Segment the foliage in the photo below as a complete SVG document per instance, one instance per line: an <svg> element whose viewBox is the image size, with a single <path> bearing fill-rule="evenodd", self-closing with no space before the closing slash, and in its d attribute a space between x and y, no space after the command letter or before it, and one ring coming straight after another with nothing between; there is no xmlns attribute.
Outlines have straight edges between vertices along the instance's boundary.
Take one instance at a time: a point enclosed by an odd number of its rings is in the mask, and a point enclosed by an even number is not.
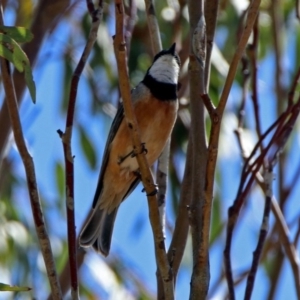
<svg viewBox="0 0 300 300"><path fill-rule="evenodd" d="M244 160L267 129L289 106L289 94L299 66L300 31L294 1L262 1L257 28L256 65L252 59L253 34L237 72L222 121L218 161L215 179L210 240L211 278L208 298L226 299L228 292L223 264L228 209L236 198ZM27 42L27 47L40 47L37 61L31 61L37 88L37 104L33 107L24 94L20 112L26 139L36 164L38 183L47 225L58 270L61 274L67 259L66 224L64 197L64 179L63 152L55 130L64 127L71 77L86 41L91 22L84 2L76 0L56 17L43 34L45 42L39 46L35 44L35 30L28 31L28 17L39 9L32 0L6 1L4 13L8 25L17 20L24 20L18 27L0 27L1 55L13 63L17 71L24 71L31 97L35 101L35 88L27 53L18 44ZM118 76L113 47L114 23L114 3L104 2L104 13L97 40L80 81L74 122L73 151L75 158L76 225L78 231L91 204L108 129L119 101ZM83 299L104 298L155 299L155 264L146 202L139 188L126 202L114 235L111 258L105 259L89 251L80 270L80 292ZM19 286L33 287L24 297L46 298L49 292L45 272L30 210L25 177L19 156L9 139L0 172L0 281ZM300 166L298 132L300 127L298 122L280 155L273 184L274 197L283 215L286 232L281 232L274 211L270 217L270 225L259 264L259 270L254 286L253 299L282 299L286 292L289 299L297 299L294 276L299 267L286 251L299 251L299 207L298 203ZM188 77L188 61L190 52L189 19L186 1L157 1L155 6L161 33L162 45L166 48L176 41L182 63L178 119L172 135L168 188L166 230L168 244L174 229L174 220L177 215L191 122ZM238 300L243 297L247 278L258 239L265 201L265 195L258 182L254 182L244 200L233 235L232 258L234 285ZM247 1L220 1L213 55L211 61L209 95L214 105L218 104L230 64L240 37ZM132 87L140 81L153 60L143 0L136 0L136 11L127 5L126 12L134 17L127 19L126 35L130 41L128 65ZM190 274L192 267L192 244L189 237L177 281L177 299L188 299ZM205 114L206 136L210 135L211 123L208 114ZM299 85L295 90L294 104L299 96ZM256 88L252 80L256 68L257 72ZM5 293L5 297L16 298L14 293ZM257 94L258 109L252 99ZM135 26L130 30L129 21L135 22ZM263 141L264 147L270 141L269 137ZM257 111L261 133L257 128ZM51 11L45 10L41 13L51 15ZM0 112L0 124L4 125ZM103 273L97 272L100 267Z"/></svg>

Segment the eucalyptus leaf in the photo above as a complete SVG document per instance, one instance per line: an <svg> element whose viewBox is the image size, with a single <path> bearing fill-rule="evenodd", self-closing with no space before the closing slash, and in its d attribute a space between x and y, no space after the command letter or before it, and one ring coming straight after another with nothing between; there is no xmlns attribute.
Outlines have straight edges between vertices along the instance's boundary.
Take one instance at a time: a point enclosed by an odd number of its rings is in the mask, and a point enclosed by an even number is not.
<svg viewBox="0 0 300 300"><path fill-rule="evenodd" d="M32 72L29 60L25 52L21 48L15 40L8 35L0 33L0 55L12 63L20 73L21 72L25 71L25 80L29 90L32 99L35 104L36 101L36 90L35 83L33 79Z"/></svg>
<svg viewBox="0 0 300 300"><path fill-rule="evenodd" d="M81 126L79 128L80 140L81 146L83 150L85 156L89 164L92 169L96 169L95 168L97 164L97 157L95 147L92 142L90 138L87 134L86 130Z"/></svg>
<svg viewBox="0 0 300 300"><path fill-rule="evenodd" d="M32 289L29 287L24 287L16 286L12 286L2 283L0 283L0 291L13 291L17 292L22 291L29 291Z"/></svg>
<svg viewBox="0 0 300 300"><path fill-rule="evenodd" d="M27 29L23 27L9 26L0 26L0 33L7 35L11 38L15 40L16 42L21 43L30 42L33 38L34 37L32 33Z"/></svg>
<svg viewBox="0 0 300 300"><path fill-rule="evenodd" d="M30 95L34 103L36 103L36 88L32 73L32 70L29 63L25 65L24 64L25 81L28 87Z"/></svg>
<svg viewBox="0 0 300 300"><path fill-rule="evenodd" d="M10 37L4 34L0 33L0 55L14 64L14 65L19 72L23 72L24 68L23 63L23 59L24 61L28 60L27 56L26 55L17 43Z"/></svg>

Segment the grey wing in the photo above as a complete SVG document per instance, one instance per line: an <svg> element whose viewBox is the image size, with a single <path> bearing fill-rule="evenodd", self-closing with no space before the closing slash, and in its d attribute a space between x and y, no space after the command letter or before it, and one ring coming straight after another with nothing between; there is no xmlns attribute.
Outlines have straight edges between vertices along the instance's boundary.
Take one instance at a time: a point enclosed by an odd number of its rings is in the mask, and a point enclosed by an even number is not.
<svg viewBox="0 0 300 300"><path fill-rule="evenodd" d="M109 150L111 143L113 140L117 132L124 117L124 111L123 104L120 104L114 119L111 126L106 143L106 144L102 161L102 163L98 180L98 182L93 202L93 208L95 208L98 199L101 193L103 185L103 179L109 157Z"/></svg>
<svg viewBox="0 0 300 300"><path fill-rule="evenodd" d="M103 187L103 179L104 175L107 165L109 157L109 151L111 143L113 140L120 126L120 125L124 118L124 108L122 103L121 103L118 109L115 117L112 123L108 136L106 144L102 161L102 164L98 180L96 191L94 197L93 204L93 208L95 208ZM140 179L136 178L129 188L123 200L133 191L140 181Z"/></svg>

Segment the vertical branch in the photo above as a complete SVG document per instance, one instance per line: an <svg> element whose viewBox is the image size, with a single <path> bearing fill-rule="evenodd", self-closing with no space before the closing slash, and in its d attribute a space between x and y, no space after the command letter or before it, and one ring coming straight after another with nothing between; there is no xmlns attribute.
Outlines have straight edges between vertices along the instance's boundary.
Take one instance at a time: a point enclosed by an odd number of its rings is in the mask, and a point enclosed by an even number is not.
<svg viewBox="0 0 300 300"><path fill-rule="evenodd" d="M170 145L171 137L169 137L162 153L158 160L156 177L158 188L158 193L157 197L160 216L160 220L162 225L163 233L164 235L165 221L165 204L167 185L167 178L169 162ZM188 223L184 221L184 217L188 217L184 212L179 219L183 222L178 225L182 228L179 230L181 233L179 238L178 228L175 225L175 230L172 239L171 244L168 250L168 261L173 273L173 283L175 286L176 276L182 257L185 247L188 227ZM147 15L147 20L153 55L162 50L162 46L157 18L156 17L154 4L152 0L145 0L146 11ZM157 270L157 291L158 299L167 299L163 287L159 270ZM179 245L174 240L179 241Z"/></svg>
<svg viewBox="0 0 300 300"><path fill-rule="evenodd" d="M52 293L56 299L62 299L62 294L56 271L55 264L53 256L49 237L46 228L42 211L36 179L35 169L33 160L29 153L24 139L22 127L19 114L15 90L8 61L1 58L1 71L4 89L5 91L7 107L16 145L20 154L25 170L29 195L33 217L37 234L46 268L47 273ZM0 24L3 25L3 18L2 7L0 7Z"/></svg>
<svg viewBox="0 0 300 300"><path fill-rule="evenodd" d="M246 23L235 53L230 66L223 90L221 95L219 104L217 110L222 115L224 111L227 101L231 87L233 83L237 68L240 60L244 52L246 46L254 25L258 12L261 0L253 0L250 4L248 9L248 13Z"/></svg>
<svg viewBox="0 0 300 300"><path fill-rule="evenodd" d="M190 54L189 71L190 96L191 118L191 129L189 143L191 143L193 156L192 179L192 196L190 210L190 220L193 248L193 271L191 281L190 299L205 299L207 294L210 278L208 248L203 244L204 236L204 226L203 210L204 200L205 178L205 170L207 155L206 139L205 134L204 109L201 99L201 94L205 94L206 89L205 78L206 52L206 33L204 13L204 1L195 1L189 0L188 5L190 20L191 49L195 52Z"/></svg>
<svg viewBox="0 0 300 300"><path fill-rule="evenodd" d="M242 34L236 51L232 60L220 100L215 112L215 116L212 120L212 127L210 135L208 151L208 156L206 169L205 190L205 197L203 211L203 242L200 251L203 260L208 261L208 251L206 250L209 244L210 214L211 216L211 204L213 196L214 177L218 152L219 138L222 117L227 101L230 90L234 79L238 64L242 56L252 30L258 11L260 3L260 0L253 0L250 4L245 28Z"/></svg>
<svg viewBox="0 0 300 300"><path fill-rule="evenodd" d="M67 218L68 240L69 263L71 283L71 291L72 299L79 299L77 268L77 246L75 220L74 189L74 167L71 143L73 127L74 114L79 80L89 55L96 40L98 28L102 17L102 0L99 0L99 8L95 9L93 2L91 0L87 0L87 7L92 19L92 24L87 42L77 66L72 77L69 97L69 101L67 113L65 131L57 130L62 140L65 160L65 165L66 173L65 177L66 187L66 202Z"/></svg>
<svg viewBox="0 0 300 300"><path fill-rule="evenodd" d="M273 180L273 168L272 161L268 168L265 172L264 180L265 186L265 190L266 198L263 216L258 243L256 248L253 254L253 259L251 268L248 276L244 300L250 300L254 285L255 278L260 258L263 248L264 242L266 238L268 232L269 226L269 219L271 208L271 201L273 194L272 184Z"/></svg>
<svg viewBox="0 0 300 300"><path fill-rule="evenodd" d="M252 44L248 46L248 52L251 64L252 72L252 99L254 111L256 128L256 132L258 137L261 137L262 134L261 125L259 114L259 109L258 88L257 67L257 56L258 48L259 30L258 23L259 17L257 16L253 29L253 40ZM263 144L261 144L261 150L263 150Z"/></svg>
<svg viewBox="0 0 300 300"><path fill-rule="evenodd" d="M125 116L127 124L131 134L133 147L138 163L142 181L147 194L149 209L149 216L154 238L155 251L157 264L160 274L162 278L164 294L166 299L174 299L174 291L172 270L170 268L166 253L164 238L160 221L157 199L154 192L156 191L155 186L149 166L141 143L139 130L131 101L130 87L128 75L126 53L126 46L124 36L124 9L122 0L115 0L116 28L116 34L114 42L114 46L116 55L119 75L119 81L121 93L123 101Z"/></svg>
<svg viewBox="0 0 300 300"><path fill-rule="evenodd" d="M156 177L156 182L158 186L158 194L157 196L160 215L161 223L163 227L163 232L165 235L165 204L167 185L167 178L169 161L170 143L170 137L167 141L164 149L158 160L157 170ZM145 0L146 11L147 15L147 20L153 55L157 53L162 50L162 45L160 36L160 32L156 16L154 4L152 0ZM157 280L160 280L158 272L157 274Z"/></svg>
<svg viewBox="0 0 300 300"><path fill-rule="evenodd" d="M151 40L152 48L152 52L155 54L162 50L162 45L160 36L160 32L157 19L156 17L154 4L152 0L145 0L148 27Z"/></svg>
<svg viewBox="0 0 300 300"><path fill-rule="evenodd" d="M194 211L192 210L198 207L198 212L194 215L199 217L201 214L201 222L198 221L198 225L202 226L197 230L201 230L201 241L198 248L194 246L194 249L198 249L196 260L194 262L194 267L192 279L192 284L198 292L198 299L200 294L204 298L207 292L209 281L209 258L208 254L210 225L211 217L211 211L213 195L214 177L216 165L216 161L218 152L219 137L222 117L227 101L230 90L234 79L238 64L242 56L250 35L257 15L260 3L260 0L255 0L250 3L246 25L243 32L235 54L231 63L229 71L219 103L218 107L215 110L209 101L204 102L209 109L212 123L212 127L210 135L205 180L205 193L201 207L195 203L197 198L201 200L201 192L196 197L195 193L193 200L196 206L192 206L191 213L193 217ZM197 219L195 223L191 219L192 233L197 227L192 224L197 224ZM195 177L199 178L200 174L195 173ZM192 11L190 4L189 6L190 16ZM198 277L196 274L196 270L198 267ZM207 90L202 89L202 93ZM195 143L194 144L195 150L196 148ZM203 82L201 79L200 84ZM199 141L198 138L195 142ZM195 241L193 238L193 244Z"/></svg>
<svg viewBox="0 0 300 300"><path fill-rule="evenodd" d="M219 2L219 0L211 0L205 2L205 10L204 15L205 13L206 31L206 52L205 73L205 80L206 88L208 91L209 85L210 71L211 65L210 60L211 62L211 56L213 47L213 43L215 34L215 30L217 21Z"/></svg>

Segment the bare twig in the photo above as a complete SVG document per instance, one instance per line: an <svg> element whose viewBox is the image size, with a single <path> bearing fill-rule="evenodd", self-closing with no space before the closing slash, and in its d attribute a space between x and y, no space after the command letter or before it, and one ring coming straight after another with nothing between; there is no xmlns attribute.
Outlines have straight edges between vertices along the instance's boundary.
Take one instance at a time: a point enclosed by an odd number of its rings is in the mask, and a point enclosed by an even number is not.
<svg viewBox="0 0 300 300"><path fill-rule="evenodd" d="M165 235L165 203L167 187L167 179L169 160L170 147L170 143L171 137L167 141L164 149L158 160L157 170L156 175L156 182L158 186L158 194L157 196L160 215L161 223L163 227L163 232ZM160 32L156 16L154 4L152 0L145 0L148 27L149 31L150 38L152 46L152 52L154 56L157 53L162 50L162 45L160 36ZM160 275L157 271L158 291L158 298L164 297L160 295L161 291L159 282L160 280Z"/></svg>
<svg viewBox="0 0 300 300"><path fill-rule="evenodd" d="M295 286L298 296L300 296L300 263L296 248L296 246L291 242L289 229L287 225L284 217L276 199L272 195L271 202L271 208L276 220L276 224L279 231L280 241L284 249L288 259L290 262L293 273L294 274ZM263 191L265 191L265 185L262 177L259 172L256 175L256 181ZM240 135L238 134L238 138L242 153L245 153L243 147ZM245 161L248 158L244 157ZM280 269L277 270L280 271Z"/></svg>
<svg viewBox="0 0 300 300"><path fill-rule="evenodd" d="M59 130L58 132L62 140L64 152L66 174L65 178L66 186L66 201L68 236L69 263L71 282L71 289L72 299L79 299L77 268L77 246L75 222L74 199L74 167L71 143L73 127L74 114L79 80L89 55L96 40L98 28L102 18L102 0L99 0L99 6L96 10L93 3L91 0L87 0L87 7L92 18L92 24L87 42L77 66L72 77L66 121L65 131L63 132Z"/></svg>
<svg viewBox="0 0 300 300"><path fill-rule="evenodd" d="M295 4L296 10L296 16L299 20L300 18L300 1L298 0L296 0Z"/></svg>
<svg viewBox="0 0 300 300"><path fill-rule="evenodd" d="M123 101L125 115L129 130L130 130L134 149L137 159L143 184L147 195L152 195L155 186L149 166L141 144L139 129L137 123L133 110L130 93L130 87L127 68L126 51L126 46L123 33L124 19L124 8L121 0L115 0L116 26L116 34L114 44L118 67L120 88ZM163 282L164 292L166 299L174 299L174 291L172 270L169 265L166 253L163 233L159 215L157 199L156 196L148 196L149 213L150 221L154 237L155 251L157 263Z"/></svg>
<svg viewBox="0 0 300 300"><path fill-rule="evenodd" d="M162 224L163 234L165 230L165 204L167 185L167 179L169 160L170 146L171 138L169 138L161 155L158 160L157 170L156 175L156 179L158 187L158 193L157 197L161 223ZM152 53L155 54L162 50L162 45L160 36L160 32L157 19L156 17L154 4L152 0L145 0L146 11L147 15L147 20L149 32L152 48ZM174 286L177 272L180 264L184 249L184 246L179 247L177 252L177 245L171 242L172 247L169 248L168 253L168 260L173 272L173 282ZM165 289L161 280L161 275L158 267L157 274L157 295L158 299L166 299ZM177 236L173 236L176 241ZM185 231L187 236L187 229L186 231ZM174 246L176 248L174 251Z"/></svg>
<svg viewBox="0 0 300 300"><path fill-rule="evenodd" d="M231 271L231 261L230 256L232 236L233 232L240 210L249 191L255 179L256 175L263 163L265 157L269 154L271 161L275 160L282 149L292 129L299 114L300 98L295 105L290 106L278 119L276 123L278 124L274 133L269 142L255 161L247 167L245 166L250 162L249 158L246 160L241 178L240 184L234 204L229 208L228 213L229 220L228 220L226 244L224 252L225 260L225 267L227 280L231 299L235 299L232 274ZM264 133L254 148L252 154L248 157L252 157L261 142L266 135ZM268 128L267 132L270 132Z"/></svg>
<svg viewBox="0 0 300 300"><path fill-rule="evenodd" d="M156 17L154 4L152 0L145 0L148 27L149 31L149 34L151 38L152 49L152 53L157 53L162 50L162 45L160 36L160 32L157 19Z"/></svg>
<svg viewBox="0 0 300 300"><path fill-rule="evenodd" d="M207 241L209 232L205 230L210 226L210 219L208 219L208 224L203 224L206 222L204 214L205 199L204 195L205 183L205 171L207 155L207 145L205 133L204 116L204 107L201 99L201 95L206 94L205 69L206 63L201 65L198 61L195 55L191 52L190 56L189 69L190 97L191 123L191 127L189 143L191 143L193 156L192 181L191 183L192 193L191 205L189 211L193 250L193 271L191 279L190 299L205 299L208 291L210 276L208 249ZM190 26L191 48L193 50L193 38L195 30L199 24L199 20L204 18L204 1L195 1L189 0L188 4L190 19ZM206 51L206 47L201 50Z"/></svg>
<svg viewBox="0 0 300 300"><path fill-rule="evenodd" d="M46 228L42 211L36 179L34 163L32 158L29 153L24 139L22 127L19 115L16 96L12 79L10 67L8 61L1 58L1 70L3 83L6 96L6 102L16 145L18 149L24 165L32 211L37 234L45 264L48 277L52 293L56 299L62 299L61 289L59 283L57 275L53 256L49 237ZM3 19L2 6L0 9L0 24L3 25Z"/></svg>
<svg viewBox="0 0 300 300"><path fill-rule="evenodd" d="M137 8L135 0L129 0L128 7L129 5L129 13L127 17L125 29L126 42L127 48L128 49L127 53L129 56L131 46L132 34L135 26L137 15Z"/></svg>
<svg viewBox="0 0 300 300"><path fill-rule="evenodd" d="M257 16L253 29L253 40L252 44L249 45L248 49L248 53L251 64L252 72L251 76L252 80L252 99L254 111L256 128L256 132L258 137L261 137L262 134L261 125L259 114L259 109L258 88L257 67L257 61L258 43L259 33L258 20L258 16ZM260 146L261 148L261 152L263 149L263 143L261 143Z"/></svg>
<svg viewBox="0 0 300 300"><path fill-rule="evenodd" d="M248 277L245 293L244 300L250 300L254 285L255 278L260 258L265 240L268 232L269 226L269 217L271 209L271 201L273 194L272 184L273 180L273 167L271 161L269 168L265 172L264 180L266 197L265 205L261 227L258 241L257 246L253 254L253 259L251 268Z"/></svg>
<svg viewBox="0 0 300 300"><path fill-rule="evenodd" d="M221 1L217 0L211 0L205 2L205 10L206 34L206 52L205 73L205 79L206 89L208 92L209 88L210 69L211 67L211 57L215 32L217 21L219 2Z"/></svg>
<svg viewBox="0 0 300 300"><path fill-rule="evenodd" d="M245 27L238 44L237 49L232 60L223 90L218 107L217 106L218 113L222 114L225 108L230 90L234 79L239 62L243 54L254 25L258 12L261 0L253 0L250 4L248 9L248 13Z"/></svg>

